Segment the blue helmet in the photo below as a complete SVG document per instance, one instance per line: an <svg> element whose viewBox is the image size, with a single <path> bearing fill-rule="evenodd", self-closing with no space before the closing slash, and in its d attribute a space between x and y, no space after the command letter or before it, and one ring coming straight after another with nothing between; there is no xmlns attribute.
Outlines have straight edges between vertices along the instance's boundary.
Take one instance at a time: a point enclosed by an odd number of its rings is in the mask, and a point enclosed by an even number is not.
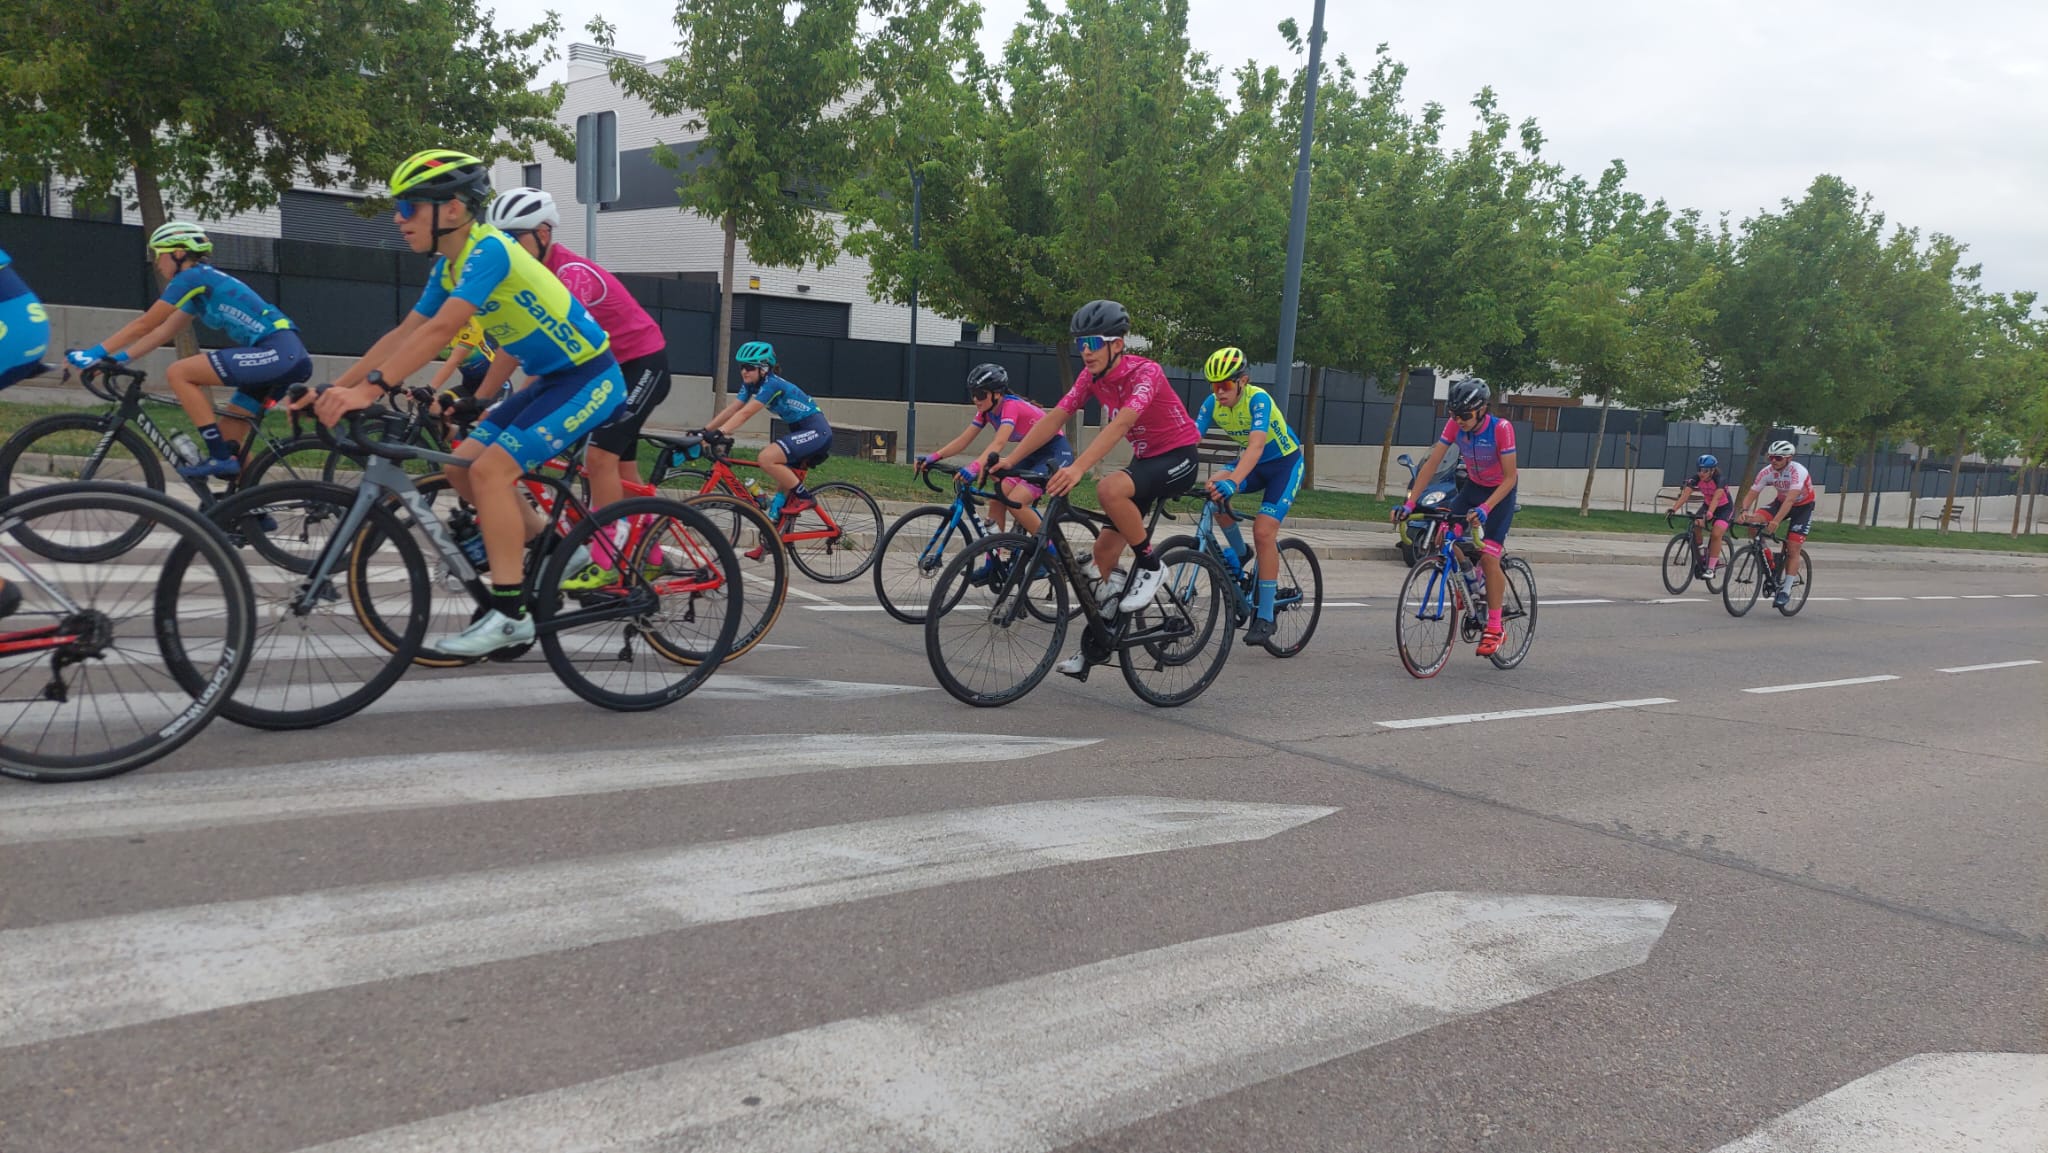
<svg viewBox="0 0 2048 1153"><path fill-rule="evenodd" d="M1702 470L1714 468L1718 466L1718 460L1713 454L1703 454L1698 457L1696 464L1697 468Z"/></svg>

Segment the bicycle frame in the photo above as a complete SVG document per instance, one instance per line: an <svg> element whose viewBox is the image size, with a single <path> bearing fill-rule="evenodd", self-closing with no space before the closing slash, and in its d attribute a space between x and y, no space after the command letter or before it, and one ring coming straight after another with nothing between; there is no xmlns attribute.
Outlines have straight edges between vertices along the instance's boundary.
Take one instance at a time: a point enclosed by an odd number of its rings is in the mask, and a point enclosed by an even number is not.
<svg viewBox="0 0 2048 1153"><path fill-rule="evenodd" d="M175 474L179 458L170 438L149 415L144 402L169 403L146 395L142 388L147 375L135 369L101 370L108 376L118 375L129 383L121 392L103 391L88 384L88 390L115 403L116 407L103 415L104 432L89 456L94 461L104 460L122 427L133 424ZM259 438L268 446L278 443L264 428L270 405L264 411L244 417L252 430L241 444L238 459L245 464ZM181 477L206 506L218 498L205 478Z"/></svg>
<svg viewBox="0 0 2048 1153"><path fill-rule="evenodd" d="M1431 529L1439 540L1437 554L1444 559L1444 566L1429 578L1416 611L1416 619L1443 620L1449 607L1460 611L1468 624L1477 621L1482 608L1469 594L1464 577L1470 569L1458 544L1466 539L1458 526L1450 524L1447 515L1424 511L1412 515L1446 522ZM1471 538L1471 547L1477 548L1484 539L1483 535Z"/></svg>
<svg viewBox="0 0 2048 1153"><path fill-rule="evenodd" d="M758 462L730 459L731 438L722 436L702 442L712 472L695 496L721 492L759 505L759 498L742 483L734 466L761 467ZM825 525L824 529L778 531L778 536L787 545L816 540L835 541L844 536L844 530L820 503L813 511ZM657 465L650 482L657 485L682 465L672 454ZM807 478L810 469L793 469L800 483Z"/></svg>
<svg viewBox="0 0 2048 1153"><path fill-rule="evenodd" d="M1027 583L1048 550L1059 563L1058 570L1079 602L1086 619L1084 649L1091 643L1105 652L1120 652L1150 644L1175 640L1184 635L1167 620L1156 626L1134 632L1130 631L1131 614L1104 615L1074 550L1059 547L1053 534L1056 526L1065 521L1095 525L1100 530L1114 531L1114 526L1107 516L1073 508L1064 495L1050 498L1028 551L1020 556L997 591L996 602L1005 605L1005 627L1023 610L1022 583ZM1149 538L1164 512L1165 501L1156 502L1146 531ZM998 494L992 497L1015 509L1020 504ZM1008 596L1014 588L1020 595Z"/></svg>
<svg viewBox="0 0 2048 1153"><path fill-rule="evenodd" d="M1234 519L1243 520L1230 505L1230 499L1206 501L1195 534L1198 549L1218 562L1232 579L1228 583L1239 617L1248 620L1256 613L1256 603L1241 580L1242 568L1233 573L1225 557L1217 535L1216 520L1219 511L1228 511ZM1276 612L1300 601L1301 592L1297 588L1292 596L1285 595L1284 589L1276 596L1275 604ZM1257 564L1255 555L1250 558L1239 557L1240 566L1245 563ZM1190 584L1182 595L1191 597L1193 588Z"/></svg>

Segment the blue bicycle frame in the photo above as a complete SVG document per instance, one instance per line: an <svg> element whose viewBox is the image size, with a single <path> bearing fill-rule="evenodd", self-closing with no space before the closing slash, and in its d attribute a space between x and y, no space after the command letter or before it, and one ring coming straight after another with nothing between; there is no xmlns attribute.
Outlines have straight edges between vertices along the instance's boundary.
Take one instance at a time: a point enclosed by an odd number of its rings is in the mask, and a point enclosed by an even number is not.
<svg viewBox="0 0 2048 1153"><path fill-rule="evenodd" d="M1438 552L1445 564L1430 576L1416 609L1417 620L1442 621L1453 599L1461 601L1467 624L1478 623L1484 600L1472 594L1464 579L1469 569L1459 543L1465 540L1465 526L1452 522L1440 536ZM1411 518L1429 518L1449 521L1449 517L1431 510L1417 510ZM1482 529L1470 541L1470 547L1476 549L1484 538Z"/></svg>
<svg viewBox="0 0 2048 1153"><path fill-rule="evenodd" d="M1232 579L1228 586L1233 594L1233 607L1238 628L1249 623L1256 611L1255 595L1257 586L1256 556L1239 557L1236 567L1230 563L1216 525L1218 509L1228 510L1235 519L1240 520L1227 498L1221 501L1205 500L1195 533L1195 547L1218 562ZM1276 613L1302 601L1304 595L1299 588L1279 590L1275 602ZM1185 585L1177 590L1185 600L1193 596L1195 575L1189 574ZM1251 575L1247 577L1244 566L1253 565Z"/></svg>

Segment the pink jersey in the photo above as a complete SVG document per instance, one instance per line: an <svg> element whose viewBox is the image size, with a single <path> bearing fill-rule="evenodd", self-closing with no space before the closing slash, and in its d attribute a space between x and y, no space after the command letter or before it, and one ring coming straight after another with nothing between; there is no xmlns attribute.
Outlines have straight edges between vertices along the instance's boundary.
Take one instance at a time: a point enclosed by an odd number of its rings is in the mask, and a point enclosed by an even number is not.
<svg viewBox="0 0 2048 1153"><path fill-rule="evenodd" d="M1024 399L1013 395L1007 395L987 413L977 412L971 422L977 428L1006 425L1011 425L1013 429L1013 439L1021 441L1045 415L1044 410Z"/></svg>
<svg viewBox="0 0 2048 1153"><path fill-rule="evenodd" d="M543 262L585 308L610 337L613 356L622 363L662 351L667 343L658 325L609 271L574 253L561 243L551 245Z"/></svg>
<svg viewBox="0 0 2048 1153"><path fill-rule="evenodd" d="M1067 413L1080 413L1091 395L1103 405L1105 424L1126 408L1137 409L1139 416L1126 435L1136 458L1144 459L1201 442L1201 436L1181 397L1173 389L1159 364L1149 359L1125 353L1102 379L1097 380L1085 368L1056 407Z"/></svg>
<svg viewBox="0 0 2048 1153"><path fill-rule="evenodd" d="M1757 474L1754 487L1760 490L1766 487L1775 489L1780 500L1789 498L1793 506L1802 505L1814 501L1816 497L1808 470L1797 461L1788 461L1783 469L1775 469L1768 464Z"/></svg>
<svg viewBox="0 0 2048 1153"><path fill-rule="evenodd" d="M1482 424L1469 433L1461 429L1455 416L1448 420L1438 439L1441 444L1457 446L1471 484L1496 488L1505 482L1504 459L1517 453L1512 422L1490 414Z"/></svg>

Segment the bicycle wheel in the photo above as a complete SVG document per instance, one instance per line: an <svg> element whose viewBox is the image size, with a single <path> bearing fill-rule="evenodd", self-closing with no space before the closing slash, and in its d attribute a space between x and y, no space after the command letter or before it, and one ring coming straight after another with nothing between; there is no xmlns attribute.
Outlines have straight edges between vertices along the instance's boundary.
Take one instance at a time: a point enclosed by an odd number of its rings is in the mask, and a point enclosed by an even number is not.
<svg viewBox="0 0 2048 1153"><path fill-rule="evenodd" d="M1713 595L1720 594L1733 567L1736 550L1734 542L1724 535L1721 543L1720 562L1717 566L1710 568L1704 583L1708 592Z"/></svg>
<svg viewBox="0 0 2048 1153"><path fill-rule="evenodd" d="M1297 538L1285 538L1278 543L1280 566L1275 601L1275 633L1263 646L1274 657L1288 658L1302 651L1313 635L1318 624L1322 605L1322 579L1319 561L1309 545Z"/></svg>
<svg viewBox="0 0 2048 1153"><path fill-rule="evenodd" d="M410 527L387 506L371 505L357 535L340 536L357 491L315 481L289 481L235 494L212 506L208 515L239 545L263 537L274 550L289 552L284 565L269 561L265 550L253 550L263 561L250 572L258 606L252 669L221 713L231 721L262 729L297 729L325 725L354 714L373 703L402 676L426 636L433 604L426 561ZM309 603L301 604L301 593L315 565L325 559L331 567ZM396 645L381 644L361 622L375 618L391 630Z"/></svg>
<svg viewBox="0 0 2048 1153"><path fill-rule="evenodd" d="M1410 569L1402 587L1396 611L1396 635L1398 652L1404 668L1418 680L1433 677L1446 666L1459 624L1463 595L1446 571L1440 554L1426 559Z"/></svg>
<svg viewBox="0 0 2048 1153"><path fill-rule="evenodd" d="M798 515L785 536L795 565L806 575L822 583L835 584L849 582L863 573L876 557L883 527L879 506L867 492L847 482L830 482L810 488L818 507Z"/></svg>
<svg viewBox="0 0 2048 1153"><path fill-rule="evenodd" d="M1045 619L1058 610L1053 585L1065 586L1066 581L1052 572L1055 562L1048 558L1035 567L1026 591L1025 603L1029 610ZM1056 530L1064 548L1071 550L1071 555L1086 560L1092 553L1094 543L1100 531L1092 522L1068 517L1057 523ZM1079 617L1084 611L1078 596L1070 597L1063 614L1069 621Z"/></svg>
<svg viewBox="0 0 2048 1153"><path fill-rule="evenodd" d="M0 575L23 595L20 607L0 624L0 775L41 782L91 780L125 773L161 758L189 741L216 715L246 672L255 616L248 577L226 541L196 514L167 497L140 488L100 482L43 485L0 501ZM88 568L42 558L21 542L25 537L62 540L106 557ZM193 679L181 680L171 658L181 647L192 654ZM107 555L106 542L130 537L138 523L144 530L129 549Z"/></svg>
<svg viewBox="0 0 2048 1153"><path fill-rule="evenodd" d="M1699 560L1699 554L1689 531L1680 531L1671 537L1663 554L1662 569L1662 582L1668 593L1674 596L1682 594L1692 583Z"/></svg>
<svg viewBox="0 0 2048 1153"><path fill-rule="evenodd" d="M788 553L764 512L755 503L716 493L688 498L682 502L704 513L723 537L730 542L739 559L743 592L737 633L724 660L728 663L756 647L775 625L786 603L789 580ZM755 548L762 552L758 560L749 555Z"/></svg>
<svg viewBox="0 0 2048 1153"><path fill-rule="evenodd" d="M1030 578L1020 570L1034 547L1035 538L1013 533L991 534L956 554L940 573L924 623L925 648L930 666L939 682L953 698L978 707L995 707L1017 700L1035 688L1053 667L1067 630L1069 592L1065 580L1056 577L1047 584L1054 610L1044 614L1031 611L1024 602L1031 595ZM992 585L974 586L972 578L987 558L994 558L1005 575Z"/></svg>
<svg viewBox="0 0 2048 1153"><path fill-rule="evenodd" d="M482 659L443 652L433 644L438 639L458 634L488 610L478 597L485 591L464 580L440 551L429 530L417 523L410 509L387 493L384 504L412 534L426 566L431 601L425 638L415 647L412 663L423 668L451 668L471 665ZM351 552L348 579L358 619L371 640L392 653L401 647L410 624L410 603L391 603L368 594L369 585L377 576L376 565L388 563L379 529L367 524ZM444 526L452 511L464 506L446 476L432 476L416 483L415 490ZM387 607L400 613L392 620L382 614Z"/></svg>
<svg viewBox="0 0 2048 1153"><path fill-rule="evenodd" d="M1804 606L1810 592L1812 577L1812 563L1806 550L1802 548L1799 559L1798 571L1789 590L1789 598L1787 604L1777 610L1785 617L1796 616Z"/></svg>
<svg viewBox="0 0 2048 1153"><path fill-rule="evenodd" d="M1721 592L1724 606L1730 615L1740 617L1746 614L1755 604L1762 591L1765 580L1760 550L1752 544L1743 546L1736 552Z"/></svg>
<svg viewBox="0 0 2048 1153"><path fill-rule="evenodd" d="M1505 587L1501 598L1503 637L1501 647L1488 658L1496 667L1504 670L1516 667L1525 657L1535 636L1538 601L1533 574L1527 563L1519 557L1504 557L1501 562Z"/></svg>
<svg viewBox="0 0 2048 1153"><path fill-rule="evenodd" d="M929 505L916 508L898 518L884 531L872 575L878 602L896 620L909 624L923 623L934 586L950 555L973 542L965 521L955 522L952 506Z"/></svg>
<svg viewBox="0 0 2048 1153"><path fill-rule="evenodd" d="M115 423L114 413L57 413L28 423L0 446L0 498L69 480L96 480L135 484L160 493L166 488L162 462L150 444L133 426ZM15 539L28 549L51 560L77 564L100 563L131 552L154 527L150 519L142 518L116 534L111 524L101 524L94 531L91 545L44 538L27 525L16 530Z"/></svg>
<svg viewBox="0 0 2048 1153"><path fill-rule="evenodd" d="M1197 698L1217 679L1233 648L1229 579L1218 561L1191 548L1165 552L1159 557L1169 576L1157 597L1134 613L1126 627L1126 641L1152 632L1171 639L1123 646L1121 664L1125 681L1139 698L1156 707L1177 707Z"/></svg>
<svg viewBox="0 0 2048 1153"><path fill-rule="evenodd" d="M702 511L663 497L639 497L613 502L577 523L549 555L532 592L540 642L548 664L565 686L588 702L616 711L645 711L678 701L706 681L728 654L739 629L743 599L740 562L731 545ZM559 588L573 554L601 533L624 543L617 584L571 596Z"/></svg>
<svg viewBox="0 0 2048 1153"><path fill-rule="evenodd" d="M314 480L354 487L360 481L362 461L331 447L313 433L267 440L262 447L249 456L236 483L238 492L251 489L261 484L284 480Z"/></svg>

